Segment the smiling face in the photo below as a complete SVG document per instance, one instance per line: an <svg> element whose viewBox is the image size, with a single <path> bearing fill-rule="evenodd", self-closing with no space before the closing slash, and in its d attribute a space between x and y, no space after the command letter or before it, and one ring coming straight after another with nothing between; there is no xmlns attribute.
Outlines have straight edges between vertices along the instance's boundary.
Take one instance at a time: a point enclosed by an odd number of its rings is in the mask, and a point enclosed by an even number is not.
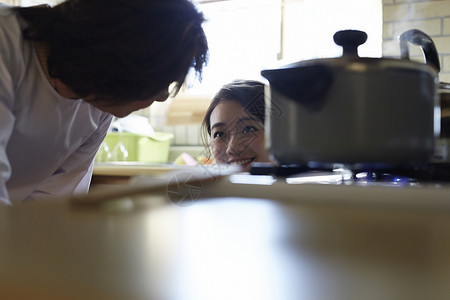
<svg viewBox="0 0 450 300"><path fill-rule="evenodd" d="M251 162L270 162L269 155L265 148L264 131L264 124L258 119L254 117L245 110L244 107L237 102L228 100L220 103L213 110L210 117L211 131L211 146L216 162L220 164L230 164L242 166L245 170L249 170Z"/></svg>

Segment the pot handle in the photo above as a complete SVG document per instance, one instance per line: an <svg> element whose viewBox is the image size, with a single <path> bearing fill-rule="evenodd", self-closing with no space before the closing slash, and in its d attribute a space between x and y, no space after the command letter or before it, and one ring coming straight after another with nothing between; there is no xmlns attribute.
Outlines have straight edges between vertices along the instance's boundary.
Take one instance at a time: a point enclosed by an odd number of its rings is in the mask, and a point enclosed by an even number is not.
<svg viewBox="0 0 450 300"><path fill-rule="evenodd" d="M428 35L421 31L416 29L412 29L403 33L399 36L401 57L403 59L409 59L409 49L408 42L421 47L423 52L425 56L426 63L434 68L440 73L440 66L438 54L434 43L432 39Z"/></svg>

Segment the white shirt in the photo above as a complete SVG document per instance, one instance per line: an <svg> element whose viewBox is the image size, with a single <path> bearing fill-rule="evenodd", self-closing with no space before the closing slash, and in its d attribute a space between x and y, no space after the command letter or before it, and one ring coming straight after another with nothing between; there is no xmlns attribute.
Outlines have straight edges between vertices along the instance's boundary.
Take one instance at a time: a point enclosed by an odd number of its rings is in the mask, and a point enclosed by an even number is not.
<svg viewBox="0 0 450 300"><path fill-rule="evenodd" d="M105 136L112 118L110 114L101 111L81 99L73 100L62 97L52 88L40 66L32 43L22 39L21 31L25 26L24 21L16 16L15 12L9 10L7 6L0 5L0 203L10 203L44 197L59 196L87 192L89 187L95 153Z"/></svg>

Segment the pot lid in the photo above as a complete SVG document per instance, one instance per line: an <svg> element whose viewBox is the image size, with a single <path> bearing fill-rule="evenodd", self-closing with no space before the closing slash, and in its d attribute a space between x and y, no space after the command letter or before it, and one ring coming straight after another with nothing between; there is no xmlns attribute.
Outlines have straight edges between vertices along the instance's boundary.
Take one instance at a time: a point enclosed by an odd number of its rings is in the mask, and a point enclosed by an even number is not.
<svg viewBox="0 0 450 300"><path fill-rule="evenodd" d="M343 30L335 33L333 37L335 43L343 48L343 53L341 57L305 60L285 65L277 69L267 70L263 70L261 73L265 78L267 74L275 71L277 73L285 69L298 68L317 65L321 65L329 67L333 69L346 70L354 72L381 71L385 71L389 69L401 69L413 71L424 71L433 76L437 77L438 70L431 64L416 62L409 60L409 57L399 58L391 58L359 57L357 49L361 45L365 43L367 39L367 35L365 32L357 30Z"/></svg>

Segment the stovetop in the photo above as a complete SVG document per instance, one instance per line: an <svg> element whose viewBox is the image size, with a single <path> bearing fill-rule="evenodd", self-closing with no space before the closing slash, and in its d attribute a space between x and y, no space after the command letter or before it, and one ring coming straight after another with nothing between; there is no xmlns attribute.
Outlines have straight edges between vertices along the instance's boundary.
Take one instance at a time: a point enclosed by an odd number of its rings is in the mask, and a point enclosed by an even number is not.
<svg viewBox="0 0 450 300"><path fill-rule="evenodd" d="M213 188L206 188L202 190L202 196L206 198L229 197L245 197L266 199L298 205L327 205L347 207L401 209L425 211L426 210L445 212L450 211L450 165L436 165L414 169L358 170L351 170L337 165L332 169L326 169L308 168L304 166L273 166L260 164L253 167L250 172L238 172L217 181Z"/></svg>
<svg viewBox="0 0 450 300"><path fill-rule="evenodd" d="M250 171L251 175L268 175L277 178L286 178L287 182L295 180L299 182L310 182L328 180L333 182L362 183L383 183L404 184L406 185L415 183L436 182L441 182L450 183L450 163L434 163L408 168L393 168L361 169L351 169L338 163L331 168L317 168L304 165L276 165L264 163L254 163Z"/></svg>

